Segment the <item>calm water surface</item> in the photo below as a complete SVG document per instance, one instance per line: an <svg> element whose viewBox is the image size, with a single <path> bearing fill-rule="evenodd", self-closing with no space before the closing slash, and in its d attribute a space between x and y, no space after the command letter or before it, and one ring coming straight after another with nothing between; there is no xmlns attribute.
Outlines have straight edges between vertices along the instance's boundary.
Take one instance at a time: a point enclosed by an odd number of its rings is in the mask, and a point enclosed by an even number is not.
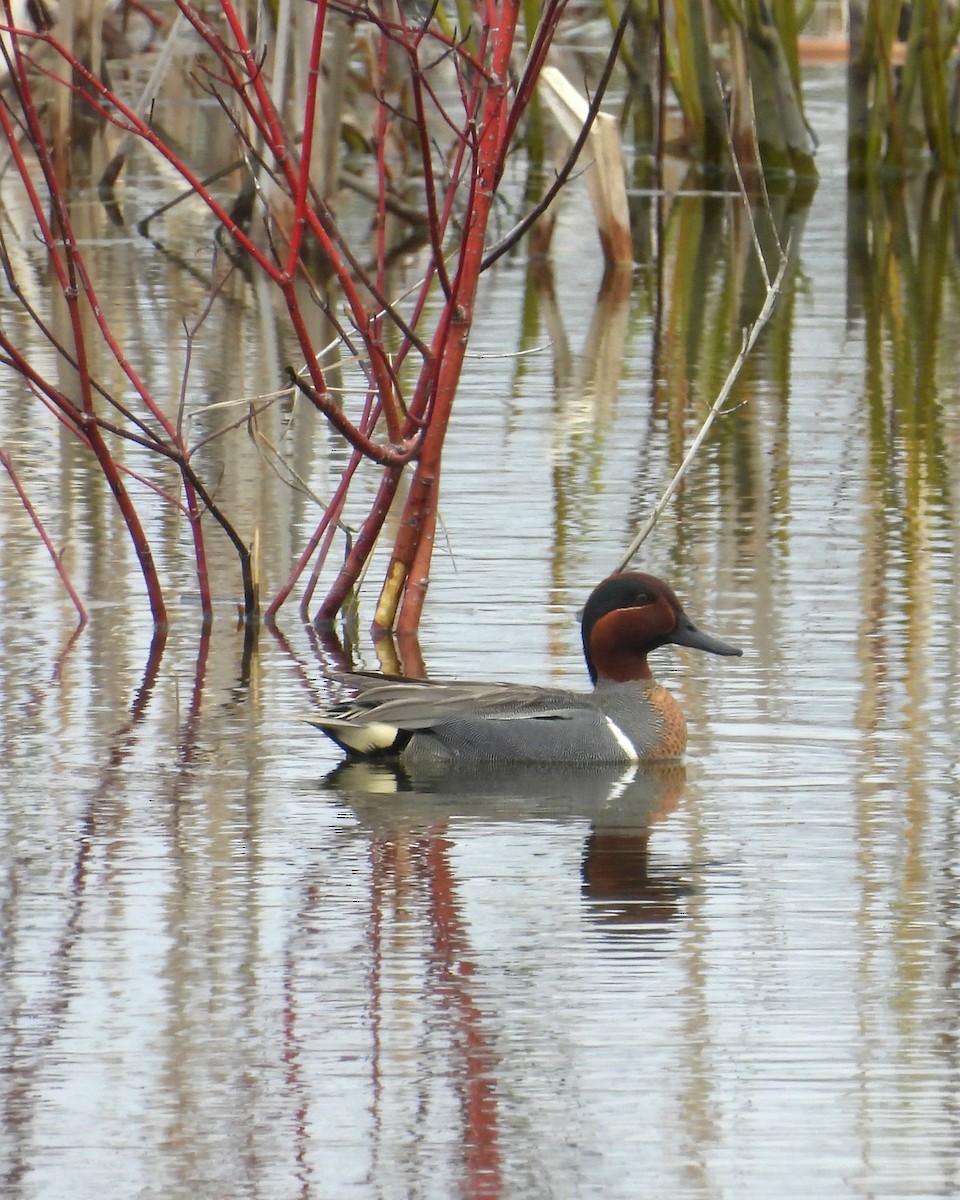
<svg viewBox="0 0 960 1200"><path fill-rule="evenodd" d="M663 651L656 668L684 702L692 730L686 766L631 774L539 771L419 782L338 768L337 754L297 718L330 693L323 669L335 660L290 614L248 657L231 618L230 583L209 644L199 639L183 538L169 532L166 570L186 595L162 656L153 660L144 616L130 557L114 512L89 494L82 458L54 441L27 472L93 609L90 626L67 652L71 614L15 498L0 503L0 790L0 1195L26 1200L57 1197L589 1197L953 1196L960 1192L960 939L958 824L957 448L960 444L956 246L929 245L948 200L909 191L899 225L879 213L885 197L849 198L842 170L839 74L811 77L811 118L822 137L822 181L810 207L781 211L796 237L795 262L777 321L689 483L644 550L641 565L669 577L701 624L745 648L742 661ZM662 490L739 343L737 307L755 293L730 200L676 202L666 271L696 282L671 294L656 338L642 265L626 301L595 310L600 280L582 201L571 198L559 227L552 277L532 295L523 257L504 265L486 286L445 469L445 533L420 642L431 674L584 683L575 613ZM265 387L277 376L251 300L238 293L233 340L198 366L196 405ZM160 373L179 329L178 275L140 243L127 319ZM279 579L314 514L269 473L252 476L264 512L265 571ZM322 494L324 437L299 410L276 427ZM130 245L113 242L120 289ZM4 405L16 405L17 383L0 376ZM362 638L358 662L381 661Z"/></svg>

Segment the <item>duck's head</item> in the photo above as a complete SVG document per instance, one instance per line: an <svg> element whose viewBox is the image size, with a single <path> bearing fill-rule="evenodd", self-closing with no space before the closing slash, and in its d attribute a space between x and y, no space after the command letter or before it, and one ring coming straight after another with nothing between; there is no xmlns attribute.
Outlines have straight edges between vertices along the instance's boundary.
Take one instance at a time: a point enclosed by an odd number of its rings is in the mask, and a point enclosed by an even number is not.
<svg viewBox="0 0 960 1200"><path fill-rule="evenodd" d="M596 684L598 678L618 682L651 678L651 672L647 660L648 653L666 644L681 645L724 656L741 656L742 650L698 629L686 614L672 589L660 579L645 573L627 572L610 576L593 591L582 611L582 633L584 653L592 681Z"/></svg>

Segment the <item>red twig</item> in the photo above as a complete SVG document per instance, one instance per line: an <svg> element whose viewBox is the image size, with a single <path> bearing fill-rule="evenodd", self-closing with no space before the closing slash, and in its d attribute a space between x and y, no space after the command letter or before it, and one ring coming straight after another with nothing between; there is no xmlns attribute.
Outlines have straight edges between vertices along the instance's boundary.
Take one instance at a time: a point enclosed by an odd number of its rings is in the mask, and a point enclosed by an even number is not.
<svg viewBox="0 0 960 1200"><path fill-rule="evenodd" d="M50 262L64 296L72 331L81 397L81 425L122 514L135 548L146 586L155 625L159 627L166 624L166 608L150 545L138 514L96 421L84 329L80 308L80 259L67 207L31 94L19 41L13 37L13 46L15 66L14 83L22 108L31 145L38 159L60 237L55 238L17 147L12 148L48 253ZM15 142L5 107L0 105L0 122L9 141ZM4 9L10 21L9 0L3 0Z"/></svg>
<svg viewBox="0 0 960 1200"><path fill-rule="evenodd" d="M308 605L320 570L329 555L354 476L364 458L382 468L376 500L362 523L318 615L330 618L361 576L408 463L415 467L376 620L392 626L401 602L400 629L416 627L425 592L436 523L441 454L463 363L491 209L508 148L532 91L566 0L544 0L540 22L512 100L508 75L521 0L475 0L474 50L406 6L319 0L299 11L310 43L302 139L286 126L271 96L259 52L252 48L235 0L220 0L223 25L214 27L189 0L174 1L214 58L204 82L221 104L251 171L270 176L283 198L280 222L269 212L265 246L223 206L164 139L52 36L42 35L68 69L66 79L44 72L112 124L135 136L173 167L203 202L238 256L261 272L280 298L306 368L292 381L351 448L348 462L292 573L265 613L271 619L304 571L314 564L303 602ZM53 215L50 222L22 155L14 148L14 158L67 306L72 334L63 346L34 314L53 348L75 366L81 389L74 399L40 377L0 335L0 348L63 422L90 447L121 507L141 562L158 626L166 616L150 547L110 447L113 437L127 438L176 465L183 487L183 500L155 488L189 515L204 617L212 611L201 517L209 511L237 547L248 603L254 594L250 552L197 474L184 423L186 372L178 411L168 418L115 339L71 230L69 214L33 105L18 39L13 37L11 60L27 134L40 163ZM380 30L376 126L376 220L371 266L346 238L310 179L326 22L331 11ZM400 301L391 301L387 218L392 166L388 152L395 134L421 176L427 244L422 282ZM365 375L364 384L346 406L334 399L313 341L316 301ZM126 405L105 392L93 376L87 354L91 313L101 340L132 385L138 403ZM304 299L305 253L312 242L319 248L340 300L314 290ZM454 67L462 109L439 93L433 68L448 59ZM388 81L387 55L396 49L406 65L406 94ZM97 412L94 401L103 395L121 416L116 425ZM0 106L0 127L16 148L12 113ZM0 0L9 22L10 0ZM410 370L410 350L421 360Z"/></svg>

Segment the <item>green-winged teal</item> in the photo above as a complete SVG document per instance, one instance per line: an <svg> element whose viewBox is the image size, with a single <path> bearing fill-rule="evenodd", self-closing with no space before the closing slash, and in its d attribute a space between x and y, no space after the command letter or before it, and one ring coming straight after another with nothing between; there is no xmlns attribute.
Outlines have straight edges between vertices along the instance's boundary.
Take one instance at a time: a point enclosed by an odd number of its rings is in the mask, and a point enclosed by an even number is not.
<svg viewBox="0 0 960 1200"><path fill-rule="evenodd" d="M451 682L407 679L371 674L346 674L340 678L355 692L354 698L309 721L355 758L382 757L398 759L406 765L469 762L505 762L587 764L650 761L680 757L686 746L686 725L682 710L673 695L653 679L647 660L650 651L671 643L725 656L740 656L741 650L699 630L687 616L671 587L649 574L630 572L607 577L592 593L581 613L583 650L594 691L581 693L555 688L508 683Z"/></svg>

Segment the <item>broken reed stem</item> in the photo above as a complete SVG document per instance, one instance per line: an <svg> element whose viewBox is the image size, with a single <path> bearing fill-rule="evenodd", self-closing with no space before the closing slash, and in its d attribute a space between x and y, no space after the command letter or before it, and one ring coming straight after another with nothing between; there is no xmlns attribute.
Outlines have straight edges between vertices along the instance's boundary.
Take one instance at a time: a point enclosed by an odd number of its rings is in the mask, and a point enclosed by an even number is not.
<svg viewBox="0 0 960 1200"><path fill-rule="evenodd" d="M789 261L790 240L781 253L777 274L767 288L764 305L754 322L745 332L740 351L720 391L712 404L702 425L676 473L648 518L614 569L614 573L624 570L654 527L677 490L699 450L717 416L722 414L726 403L743 367L762 331L772 314L779 296L784 275Z"/></svg>

